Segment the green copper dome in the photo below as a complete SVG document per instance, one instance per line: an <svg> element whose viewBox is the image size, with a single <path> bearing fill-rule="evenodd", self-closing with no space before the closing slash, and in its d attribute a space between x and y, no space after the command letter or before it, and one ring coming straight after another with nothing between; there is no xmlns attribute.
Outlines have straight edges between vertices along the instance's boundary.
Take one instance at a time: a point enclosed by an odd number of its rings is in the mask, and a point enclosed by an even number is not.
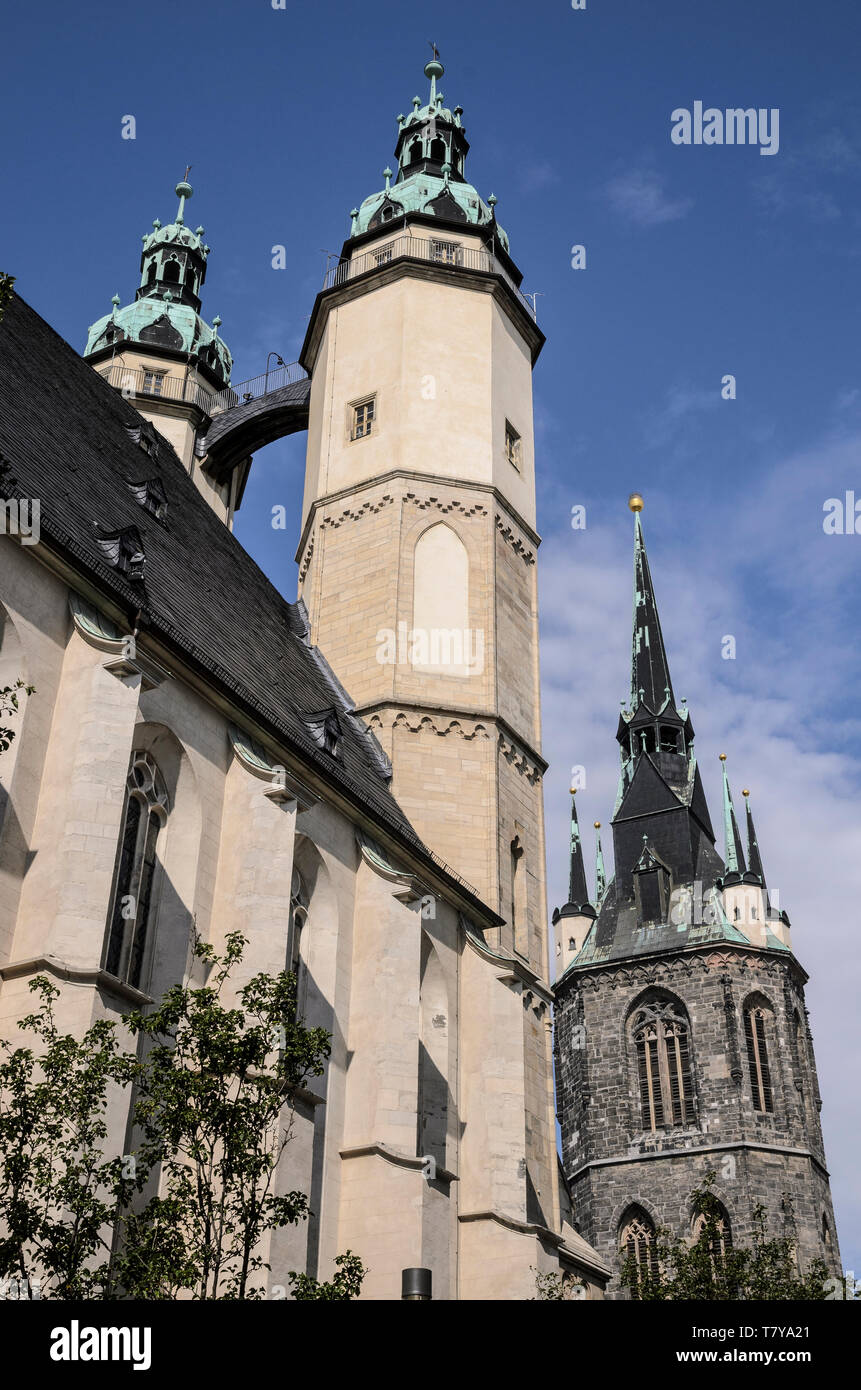
<svg viewBox="0 0 861 1390"><path fill-rule="evenodd" d="M411 114L398 116L398 138L395 153L398 164L397 180L392 187L386 170L386 188L369 196L352 214L351 237L360 236L410 213L419 213L449 222L461 222L491 232L505 251L509 250L508 236L495 219L496 198L492 195L485 201L465 178L465 162L469 147L462 122L462 107L450 109L444 105L443 93L437 90L437 81L445 71L436 56L423 70L431 83L429 99L423 106L418 96L413 98Z"/></svg>
<svg viewBox="0 0 861 1390"><path fill-rule="evenodd" d="M203 242L204 227L200 226L192 232L185 224L185 205L194 193L189 183L181 180L175 191L180 201L175 221L164 226L156 218L152 232L143 236L140 266L141 280L133 303L120 308L118 297L113 297L113 312L97 320L89 328L85 357L126 342L159 347L197 358L218 379L228 385L233 358L218 332L219 318L210 328L201 316L200 290L204 282L210 247Z"/></svg>

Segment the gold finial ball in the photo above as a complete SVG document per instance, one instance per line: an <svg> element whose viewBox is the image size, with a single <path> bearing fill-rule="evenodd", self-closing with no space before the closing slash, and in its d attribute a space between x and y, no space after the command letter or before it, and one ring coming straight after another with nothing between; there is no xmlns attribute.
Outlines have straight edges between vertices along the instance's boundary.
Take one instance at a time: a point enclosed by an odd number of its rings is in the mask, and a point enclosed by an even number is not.
<svg viewBox="0 0 861 1390"><path fill-rule="evenodd" d="M724 752L719 755L719 760L723 762L727 761L727 756Z"/></svg>
<svg viewBox="0 0 861 1390"><path fill-rule="evenodd" d="M601 822L597 821L596 820L593 824L595 829L600 829L601 827Z"/></svg>
<svg viewBox="0 0 861 1390"><path fill-rule="evenodd" d="M574 786L571 786L569 789L571 796L575 795L578 789Z"/></svg>
<svg viewBox="0 0 861 1390"><path fill-rule="evenodd" d="M635 492L629 496L628 503L629 508L631 511L636 513L642 511L644 504L642 496L639 493Z"/></svg>
<svg viewBox="0 0 861 1390"><path fill-rule="evenodd" d="M743 788L742 794L745 798L749 797L750 793L749 789L745 788L744 790Z"/></svg>

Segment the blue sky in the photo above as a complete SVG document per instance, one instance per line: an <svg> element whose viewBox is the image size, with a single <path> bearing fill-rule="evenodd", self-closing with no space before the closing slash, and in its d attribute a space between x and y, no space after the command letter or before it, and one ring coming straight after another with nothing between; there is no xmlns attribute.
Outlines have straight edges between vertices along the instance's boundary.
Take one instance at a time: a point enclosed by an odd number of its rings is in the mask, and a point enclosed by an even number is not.
<svg viewBox="0 0 861 1390"><path fill-rule="evenodd" d="M203 307L209 320L219 312L239 380L263 371L269 349L295 359L326 259L349 231L348 209L382 185L381 169L393 159L396 115L427 89L422 70L433 38L443 54L446 103L461 103L471 148L467 172L485 198L492 190L548 342L534 374L543 622L542 660L551 902L563 899L568 771L574 762L588 768L580 818L610 821L616 778L615 717L628 683L632 527L625 499L634 486L646 495L644 524L677 694L688 697L716 822L719 750L727 752L735 792L750 784L767 874L793 919L795 951L812 976L808 990L844 1266L861 1270L861 1215L856 1164L861 869L858 604L861 535L825 536L822 502L860 485L861 397L857 348L861 231L861 101L857 93L861 8L852 0L729 0L709 8L681 0L590 0L576 13L567 0L525 6L441 0L419 18L403 3L272 5L268 1L132 7L48 2L5 18L0 266L18 276L18 290L78 349L116 290L127 303L135 289L141 233L175 213L173 186L188 162L195 191L188 218L204 223L212 249ZM305 440L297 436L257 455L236 533L289 598L295 595L294 535L269 526L277 502L298 522ZM780 109L780 151L770 158L747 146L677 146L670 142L670 112L701 100L706 106ZM586 531L570 529L572 505L587 506ZM587 269L571 270L571 245L586 245ZM721 377L736 376L737 400L721 400ZM287 246L287 270L270 268L274 244ZM136 140L121 140L122 117L136 116ZM721 659L724 635L736 636L736 660Z"/></svg>

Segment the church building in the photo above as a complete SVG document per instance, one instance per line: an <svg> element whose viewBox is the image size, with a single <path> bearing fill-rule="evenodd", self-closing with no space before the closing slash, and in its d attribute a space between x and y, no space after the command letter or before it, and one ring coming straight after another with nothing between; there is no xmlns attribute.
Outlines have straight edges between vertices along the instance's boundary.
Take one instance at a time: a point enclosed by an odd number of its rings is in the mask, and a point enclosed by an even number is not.
<svg viewBox="0 0 861 1390"><path fill-rule="evenodd" d="M817 1256L839 1277L840 1263L819 1114L821 1105L804 989L808 977L794 954L788 916L769 892L749 800L745 789L746 852L722 753L725 854L719 856L694 747L694 729L688 705L674 694L640 519L642 500L635 494L633 651L630 694L617 723L622 766L612 821L615 873L606 884L600 850L594 895L587 885L577 812L572 795L569 901L554 913L557 1096L562 1128L563 1166L579 1230L615 1271L608 1295L619 1296L621 1264L628 1255L639 1269L654 1268L656 1233L661 1226L684 1238L697 1235L690 1194L712 1170L721 1207L722 1242L750 1244L755 1206L763 1204L770 1236L795 1233L800 1268Z"/></svg>
<svg viewBox="0 0 861 1390"><path fill-rule="evenodd" d="M181 181L175 218L144 235L135 297L91 325L83 359L16 295L0 323L0 489L6 521L39 504L39 526L28 535L9 523L0 537L0 687L21 678L34 688L14 720L16 739L0 759L0 1029L9 1037L31 1006L30 980L45 973L59 986L58 1027L75 1033L153 1001L191 972L193 931L218 949L237 927L249 938L243 976L295 968L303 1020L332 1034L331 1061L300 1098L278 1188L308 1193L312 1220L274 1233L264 1252L274 1288L294 1269L327 1279L337 1255L350 1248L367 1267L362 1298L399 1299L403 1269L430 1269L435 1299L530 1299L539 1273L571 1275L590 1298L601 1297L611 1269L571 1224L556 1153L538 682L535 485L531 371L544 343L491 195L484 199L469 181L462 107L445 105L436 57L425 69L430 93L397 119L396 173L352 211L349 237L313 306L300 360L235 386L219 318L202 317L210 245L187 222L191 184ZM280 595L232 534L255 449L294 430L308 433L295 600ZM128 1098L110 1111L110 1144L124 1152Z"/></svg>
<svg viewBox="0 0 861 1390"><path fill-rule="evenodd" d="M659 1225L691 1235L690 1190L714 1168L727 1240L748 1241L755 1202L781 1230L792 1201L801 1262L818 1255L840 1270L802 968L793 952L788 917L770 897L746 792L744 847L724 767L725 858L719 856L693 747L692 715L674 695L637 511L632 692L617 725L622 767L613 821L614 875L589 891L573 804L569 899L548 928L539 686L536 497L531 371L545 343L496 206L469 181L463 108L445 104L437 55L424 69L430 90L397 119L395 170L350 212L349 234L313 305L299 359L237 384L220 319L202 313L210 245L187 221L192 185L180 181L176 216L143 235L135 297L93 322L82 357L15 294L0 321L0 682L33 686L11 721L16 738L0 758L0 1034L17 1040L36 974L56 982L58 1027L72 1033L154 1003L178 980L203 978L191 951L195 932L218 950L238 928L249 940L238 984L260 972L296 971L302 1020L332 1035L326 1070L298 1097L277 1191L307 1192L312 1218L267 1239L267 1290L286 1286L290 1270L329 1279L337 1255L351 1249L366 1266L363 1299L400 1299L403 1270L430 1270L434 1299L534 1299L539 1275L565 1276L589 1299L618 1295L620 1250L649 1263ZM308 438L294 595L281 595L232 533L257 449L294 431ZM122 1154L129 1125L128 1097L113 1098L108 1145Z"/></svg>

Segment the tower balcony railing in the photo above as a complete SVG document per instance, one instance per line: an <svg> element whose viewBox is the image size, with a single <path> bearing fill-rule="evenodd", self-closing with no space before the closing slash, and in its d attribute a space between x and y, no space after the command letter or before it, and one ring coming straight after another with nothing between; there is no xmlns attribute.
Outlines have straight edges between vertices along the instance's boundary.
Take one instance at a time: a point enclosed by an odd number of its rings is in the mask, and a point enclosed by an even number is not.
<svg viewBox="0 0 861 1390"><path fill-rule="evenodd" d="M288 385L294 384L307 378L307 373L298 362L292 362L273 369L265 373L228 387L213 398L213 409L210 413L218 413L238 405L244 405L268 395Z"/></svg>
<svg viewBox="0 0 861 1390"><path fill-rule="evenodd" d="M285 386L305 379L308 373L296 362L274 368L268 372L228 387L219 392L213 392L201 386L191 378L143 369L132 369L117 363L97 370L112 386L131 397L144 397L154 400L182 401L192 403L210 417L268 395Z"/></svg>
<svg viewBox="0 0 861 1390"><path fill-rule="evenodd" d="M468 247L454 240L450 231L437 237L427 238L404 234L366 253L341 262L328 270L324 279L323 290L341 285L392 262L400 260L409 260L429 263L453 270L461 269L474 270L499 276L509 287L534 320L536 316L534 304L515 284L509 273L493 253L485 248Z"/></svg>
<svg viewBox="0 0 861 1390"><path fill-rule="evenodd" d="M107 367L97 369L99 373L109 384L130 397L135 396L192 403L210 416L219 397L202 387L191 378L140 369L133 369L116 363Z"/></svg>

